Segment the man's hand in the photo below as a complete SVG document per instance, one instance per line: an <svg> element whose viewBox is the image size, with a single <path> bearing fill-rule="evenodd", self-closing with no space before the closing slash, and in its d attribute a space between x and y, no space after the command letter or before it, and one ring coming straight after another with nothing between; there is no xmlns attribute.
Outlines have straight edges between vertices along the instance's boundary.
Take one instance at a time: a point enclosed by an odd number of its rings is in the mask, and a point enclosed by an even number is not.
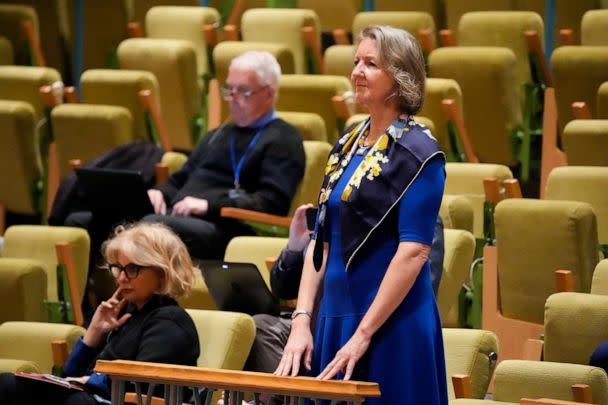
<svg viewBox="0 0 608 405"><path fill-rule="evenodd" d="M306 210L314 207L310 203L299 206L294 213L289 229L289 238L287 244L287 249L294 252L299 252L303 251L310 241L310 236L312 232L307 229Z"/></svg>
<svg viewBox="0 0 608 405"><path fill-rule="evenodd" d="M149 189L147 192L155 213L161 215L166 215L166 205L163 194L160 190L154 189Z"/></svg>
<svg viewBox="0 0 608 405"><path fill-rule="evenodd" d="M207 213L208 209L208 202L206 199L202 199L189 196L179 201L173 206L172 213L173 216L190 216L194 215L199 216L203 216Z"/></svg>

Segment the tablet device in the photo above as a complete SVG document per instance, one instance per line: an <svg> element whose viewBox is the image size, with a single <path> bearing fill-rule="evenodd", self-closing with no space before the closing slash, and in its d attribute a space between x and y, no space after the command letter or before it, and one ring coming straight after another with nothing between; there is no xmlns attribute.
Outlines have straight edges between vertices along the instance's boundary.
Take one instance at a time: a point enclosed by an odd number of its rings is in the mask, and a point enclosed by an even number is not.
<svg viewBox="0 0 608 405"><path fill-rule="evenodd" d="M105 218L114 222L127 221L136 221L148 214L155 213L147 194L147 188L141 172L136 171L102 168L76 168L76 175L79 183L85 194L86 201L94 216Z"/></svg>
<svg viewBox="0 0 608 405"><path fill-rule="evenodd" d="M247 313L251 315L262 314L278 315L280 311L279 301L270 291L255 264L217 261L205 261L200 263L201 270L208 289L218 309L222 310Z"/></svg>

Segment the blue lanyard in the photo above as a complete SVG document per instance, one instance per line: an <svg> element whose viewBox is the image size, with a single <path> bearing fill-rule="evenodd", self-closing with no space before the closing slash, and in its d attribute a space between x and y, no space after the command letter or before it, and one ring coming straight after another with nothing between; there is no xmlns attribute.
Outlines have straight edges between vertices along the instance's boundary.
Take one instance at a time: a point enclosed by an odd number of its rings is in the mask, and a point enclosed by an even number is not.
<svg viewBox="0 0 608 405"><path fill-rule="evenodd" d="M250 152L254 147L258 141L265 127L261 127L257 132L253 138L250 142L247 148L237 164L236 161L236 147L235 142L238 135L234 134L231 141L231 160L232 166L234 173L234 186L237 191L240 187L240 174L245 161L247 157Z"/></svg>

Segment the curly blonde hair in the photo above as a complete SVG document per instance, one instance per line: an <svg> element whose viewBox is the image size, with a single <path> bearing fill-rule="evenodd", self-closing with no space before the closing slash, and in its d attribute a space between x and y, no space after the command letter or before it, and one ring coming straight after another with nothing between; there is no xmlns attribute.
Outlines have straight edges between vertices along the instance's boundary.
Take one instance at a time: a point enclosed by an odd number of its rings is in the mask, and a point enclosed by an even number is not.
<svg viewBox="0 0 608 405"><path fill-rule="evenodd" d="M381 66L394 80L396 84L395 94L399 100L398 107L400 111L412 115L416 114L421 110L424 103L426 71L422 51L416 39L407 31L389 26L381 25L369 25L362 30L359 36L359 42L366 37L375 40L378 46L379 60Z"/></svg>
<svg viewBox="0 0 608 405"><path fill-rule="evenodd" d="M162 272L160 294L176 298L188 295L195 280L196 275L199 270L193 263L185 245L173 231L165 225L158 223L142 223L127 224L115 227L114 235L103 244L102 249L106 263L116 263L120 253L138 265L153 267Z"/></svg>

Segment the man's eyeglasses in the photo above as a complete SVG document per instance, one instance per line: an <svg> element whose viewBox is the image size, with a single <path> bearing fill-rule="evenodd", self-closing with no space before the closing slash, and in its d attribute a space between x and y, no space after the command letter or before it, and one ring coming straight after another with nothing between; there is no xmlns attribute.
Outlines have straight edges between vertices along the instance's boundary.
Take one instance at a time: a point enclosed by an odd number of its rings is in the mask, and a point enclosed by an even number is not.
<svg viewBox="0 0 608 405"><path fill-rule="evenodd" d="M127 279L130 281L136 278L139 274L141 270L146 268L150 268L150 266L139 265L134 263L129 263L123 266L117 263L113 264L108 264L109 269L115 278L118 278L121 272L124 272Z"/></svg>
<svg viewBox="0 0 608 405"><path fill-rule="evenodd" d="M236 97L236 98L247 99L258 93L266 88L268 86L263 86L255 90L250 89L246 87L237 87L235 88L225 85L220 88L220 92L221 96L224 100L228 101Z"/></svg>

